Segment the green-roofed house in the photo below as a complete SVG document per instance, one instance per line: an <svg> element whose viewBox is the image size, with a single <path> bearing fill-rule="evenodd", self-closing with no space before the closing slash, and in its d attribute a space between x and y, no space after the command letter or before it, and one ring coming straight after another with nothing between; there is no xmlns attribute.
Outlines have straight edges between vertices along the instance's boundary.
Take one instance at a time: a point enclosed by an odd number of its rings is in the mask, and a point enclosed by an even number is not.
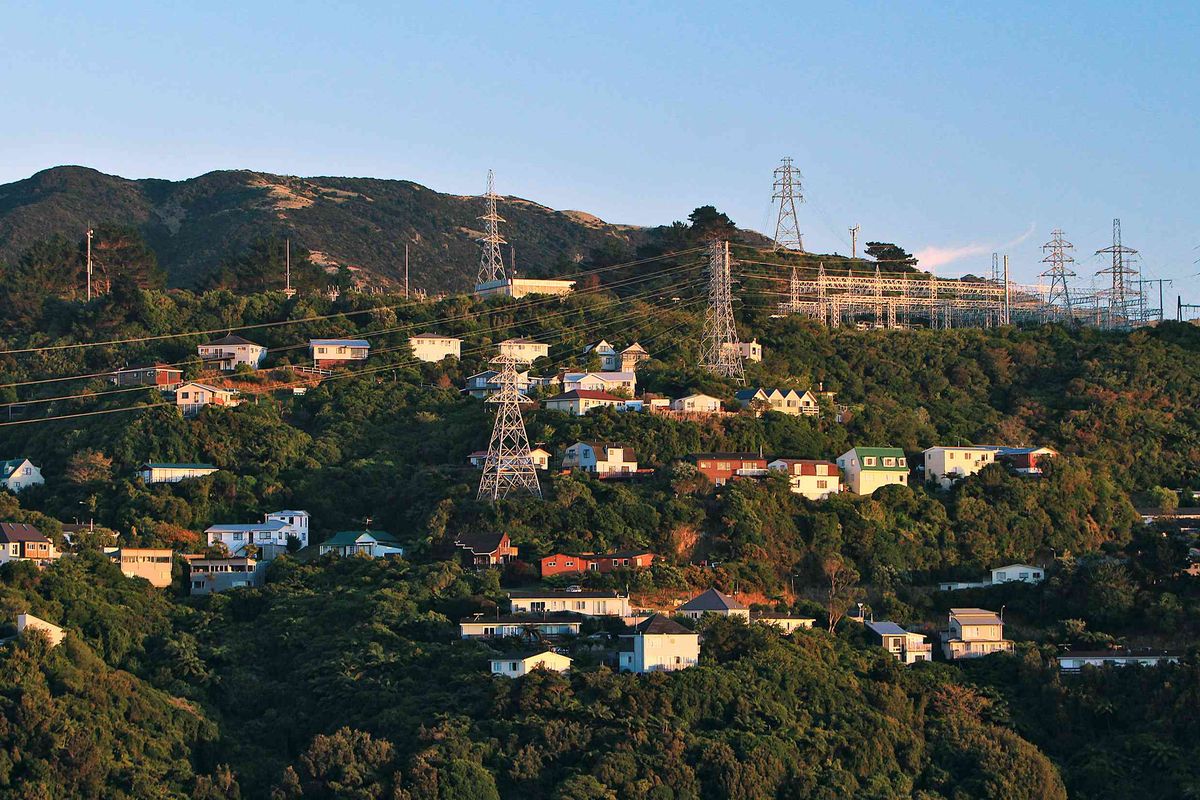
<svg viewBox="0 0 1200 800"><path fill-rule="evenodd" d="M206 463L183 463L149 462L141 465L138 473L145 484L160 483L172 483L207 476L219 470L216 466Z"/></svg>
<svg viewBox="0 0 1200 800"><path fill-rule="evenodd" d="M319 545L319 554L324 555L330 553L335 553L341 556L364 556L372 558L391 557L402 557L405 549L396 538L389 533L382 531L341 531Z"/></svg>
<svg viewBox="0 0 1200 800"><path fill-rule="evenodd" d="M855 447L838 458L836 463L845 475L845 486L851 491L860 495L871 495L878 489L887 485L908 485L909 467L903 449L890 447Z"/></svg>

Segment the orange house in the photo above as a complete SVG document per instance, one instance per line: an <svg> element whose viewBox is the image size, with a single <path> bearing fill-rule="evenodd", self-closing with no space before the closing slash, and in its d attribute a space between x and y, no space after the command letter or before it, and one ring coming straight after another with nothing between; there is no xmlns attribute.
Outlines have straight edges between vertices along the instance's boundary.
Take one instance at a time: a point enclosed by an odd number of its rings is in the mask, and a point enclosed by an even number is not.
<svg viewBox="0 0 1200 800"><path fill-rule="evenodd" d="M540 564L542 577L563 574L581 574L585 572L594 572L607 573L619 569L640 569L650 567L656 557L654 553L643 550L634 550L603 554L589 554L573 555L557 553L542 558Z"/></svg>

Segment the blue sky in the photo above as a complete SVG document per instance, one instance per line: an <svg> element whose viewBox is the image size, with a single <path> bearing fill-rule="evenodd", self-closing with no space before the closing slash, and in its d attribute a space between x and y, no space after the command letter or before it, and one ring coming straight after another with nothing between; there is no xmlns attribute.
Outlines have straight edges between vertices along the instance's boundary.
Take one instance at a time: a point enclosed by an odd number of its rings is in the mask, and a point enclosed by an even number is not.
<svg viewBox="0 0 1200 800"><path fill-rule="evenodd" d="M792 155L805 178L800 220L808 250L849 252L849 225L862 225L860 240L887 239L919 253L941 274L987 273L993 248L1009 252L1016 279L1033 280L1052 229L1061 226L1077 247L1077 270L1085 284L1098 266L1091 252L1109 244L1112 217L1122 218L1125 242L1141 251L1147 276L1173 278L1185 301L1200 302L1200 156L1200 43L1200 3L817 4L648 3L389 3L189 4L110 2L99 4L10 2L0 22L0 183L56 164L75 163L130 177L184 178L225 167L302 175L350 175L411 179L445 192L479 193L488 167L496 169L498 190L564 209L583 209L614 222L657 224L683 218L697 205L711 202L743 226L772 231L771 173L781 155Z"/></svg>

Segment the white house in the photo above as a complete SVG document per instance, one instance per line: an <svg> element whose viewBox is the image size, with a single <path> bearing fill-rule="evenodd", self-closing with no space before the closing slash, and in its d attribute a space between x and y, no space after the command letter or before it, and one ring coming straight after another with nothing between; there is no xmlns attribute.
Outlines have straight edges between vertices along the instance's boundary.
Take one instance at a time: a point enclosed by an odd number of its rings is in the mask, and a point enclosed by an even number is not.
<svg viewBox="0 0 1200 800"><path fill-rule="evenodd" d="M823 500L841 491L841 481L840 472L836 464L822 460L798 459L776 459L768 463L768 469L783 472L788 475L791 491L812 500Z"/></svg>
<svg viewBox="0 0 1200 800"><path fill-rule="evenodd" d="M185 416L191 416L199 413L203 406L210 404L233 407L239 405L240 401L235 390L225 389L198 382L193 381L181 384L175 391L175 404Z"/></svg>
<svg viewBox="0 0 1200 800"><path fill-rule="evenodd" d="M949 488L953 482L974 474L995 461L996 447L951 446L934 446L923 451L925 481L935 482L945 488Z"/></svg>
<svg viewBox="0 0 1200 800"><path fill-rule="evenodd" d="M636 372L564 372L561 376L562 387L564 392L580 390L611 392L623 389L632 398L636 389Z"/></svg>
<svg viewBox="0 0 1200 800"><path fill-rule="evenodd" d="M1097 667L1112 666L1116 667L1131 666L1156 666L1162 663L1179 663L1180 654L1163 651L1147 651L1102 650L1100 651L1070 651L1058 656L1060 671L1071 673L1078 672L1086 666Z"/></svg>
<svg viewBox="0 0 1200 800"><path fill-rule="evenodd" d="M40 631L48 637L50 648L54 647L61 643L65 635L64 629L28 613L17 614L17 630L19 635L28 630Z"/></svg>
<svg viewBox="0 0 1200 800"><path fill-rule="evenodd" d="M435 363L450 357L461 358L462 339L433 333L424 333L409 338L409 342L415 357L422 361Z"/></svg>
<svg viewBox="0 0 1200 800"><path fill-rule="evenodd" d="M198 346L198 354L204 361L206 367L230 372L243 364L257 370L266 356L267 348L233 334Z"/></svg>
<svg viewBox="0 0 1200 800"><path fill-rule="evenodd" d="M544 400L545 409L565 412L573 416L582 416L598 408L612 408L616 411L624 411L626 406L626 400L603 391L581 390L573 390L556 395Z"/></svg>
<svg viewBox="0 0 1200 800"><path fill-rule="evenodd" d="M599 359L601 371L610 372L632 372L636 370L638 365L649 358L649 354L639 343L635 342L625 349L618 352L613 345L604 339L594 344L586 346L583 351L584 355L596 354Z"/></svg>
<svg viewBox="0 0 1200 800"><path fill-rule="evenodd" d="M572 661L570 657L547 650L536 653L521 652L504 654L493 657L490 661L491 674L495 676L514 678L523 676L535 669L544 669L556 672L564 672L570 669Z"/></svg>
<svg viewBox="0 0 1200 800"><path fill-rule="evenodd" d="M18 458L0 461L0 487L6 488L15 493L31 486L45 484L40 468L35 465L27 458Z"/></svg>
<svg viewBox="0 0 1200 800"><path fill-rule="evenodd" d="M215 524L205 530L208 546L223 544L232 556L244 555L247 545L254 545L258 550L258 560L268 561L286 552L289 538L295 538L302 548L308 546L309 514L305 511L286 510L266 514L262 523L239 524Z"/></svg>
<svg viewBox="0 0 1200 800"><path fill-rule="evenodd" d="M499 343L498 347L500 355L510 356L521 362L530 363L539 358L549 357L549 345L524 338L512 338Z"/></svg>
<svg viewBox="0 0 1200 800"><path fill-rule="evenodd" d="M217 467L211 464L203 463L177 463L149 462L141 465L138 473L145 484L162 483L173 483L206 476L218 471Z"/></svg>
<svg viewBox="0 0 1200 800"><path fill-rule="evenodd" d="M628 596L609 591L589 590L573 591L569 590L532 589L522 590L513 589L509 593L512 614L522 613L569 612L586 616L613 616L628 617L631 612Z"/></svg>
<svg viewBox="0 0 1200 800"><path fill-rule="evenodd" d="M997 584L1011 582L1023 582L1037 584L1044 580L1045 574L1043 568L1017 563L991 569L991 584Z"/></svg>
<svg viewBox="0 0 1200 800"><path fill-rule="evenodd" d="M574 468L598 474L637 472L636 454L629 446L617 444L590 442L577 442L566 449L562 464L564 469Z"/></svg>
<svg viewBox="0 0 1200 800"><path fill-rule="evenodd" d="M895 623L888 621L867 621L865 625L870 639L876 644L884 648L902 663L909 664L931 660L931 646L923 635L905 630Z"/></svg>
<svg viewBox="0 0 1200 800"><path fill-rule="evenodd" d="M511 614L490 616L483 614L475 614L460 620L460 637L464 639L487 639L507 637L537 635L547 637L554 637L579 634L584 617L568 613L556 613L554 614L529 615Z"/></svg>
<svg viewBox="0 0 1200 800"><path fill-rule="evenodd" d="M637 673L680 670L695 666L699 659L699 635L662 615L656 614L631 628L631 632L620 636L622 642L618 660L619 670Z"/></svg>
<svg viewBox="0 0 1200 800"><path fill-rule="evenodd" d="M681 605L676 612L692 619L699 619L706 614L713 614L740 618L748 622L750 618L750 608L731 596L727 595L714 588L711 588Z"/></svg>
<svg viewBox="0 0 1200 800"><path fill-rule="evenodd" d="M1011 652L1014 648L1014 642L1003 638L1003 620L994 612L977 608L951 608L949 616L949 628L941 633L943 653L948 660L979 657L998 652Z"/></svg>
<svg viewBox="0 0 1200 800"><path fill-rule="evenodd" d="M319 545L319 555L335 553L344 557L355 556L364 556L372 558L391 557L403 557L405 550L396 538L389 533L382 531L341 531Z"/></svg>
<svg viewBox="0 0 1200 800"><path fill-rule="evenodd" d="M716 414L721 412L722 406L720 399L704 394L694 394L673 400L670 405L671 410L675 412L701 414Z"/></svg>
<svg viewBox="0 0 1200 800"><path fill-rule="evenodd" d="M531 449L530 456L535 469L544 470L549 469L549 464L552 454L541 446L538 446ZM469 462L473 467L482 468L485 464L488 451L484 450L471 452L468 457Z"/></svg>
<svg viewBox="0 0 1200 800"><path fill-rule="evenodd" d="M316 367L327 368L338 366L349 362L364 361L369 357L370 343L362 339L310 339L309 344L310 355Z"/></svg>
<svg viewBox="0 0 1200 800"><path fill-rule="evenodd" d="M878 489L886 485L908 485L909 470L907 460L901 449L889 447L857 447L848 451L837 459L837 466L842 470L847 488L854 493L861 495L871 495Z"/></svg>

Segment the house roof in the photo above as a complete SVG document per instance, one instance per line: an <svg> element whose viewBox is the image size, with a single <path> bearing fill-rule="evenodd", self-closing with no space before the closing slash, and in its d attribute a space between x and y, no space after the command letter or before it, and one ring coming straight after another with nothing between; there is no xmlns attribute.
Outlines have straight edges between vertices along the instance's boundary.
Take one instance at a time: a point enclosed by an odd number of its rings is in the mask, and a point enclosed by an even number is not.
<svg viewBox="0 0 1200 800"><path fill-rule="evenodd" d="M461 341L458 337L430 332L426 332L410 337L410 339L447 339Z"/></svg>
<svg viewBox="0 0 1200 800"><path fill-rule="evenodd" d="M469 623L481 624L496 623L506 623L535 625L548 623L567 624L579 624L586 618L582 615L566 612L554 612L546 614L490 614L482 613L460 618L460 624Z"/></svg>
<svg viewBox="0 0 1200 800"><path fill-rule="evenodd" d="M271 520L266 522L246 524L214 524L205 529L205 533L215 532L220 533L244 533L264 531L273 532L281 530L289 526L285 523L278 520Z"/></svg>
<svg viewBox="0 0 1200 800"><path fill-rule="evenodd" d="M647 635L673 635L686 634L697 635L695 632L661 614L655 614L642 622L631 627L636 634Z"/></svg>
<svg viewBox="0 0 1200 800"><path fill-rule="evenodd" d="M285 510L269 512L268 511L267 516L302 516L306 517L309 516L309 512L301 510Z"/></svg>
<svg viewBox="0 0 1200 800"><path fill-rule="evenodd" d="M861 462L866 457L875 457L879 460L876 465L872 466L861 464L861 469L865 470L888 471L908 471L908 466L884 466L882 462L883 458L907 459L904 452L901 448L885 447L856 447L852 450Z"/></svg>
<svg viewBox="0 0 1200 800"><path fill-rule="evenodd" d="M711 459L734 460L747 460L766 461L766 458L756 453L740 452L708 452L704 453L699 453L689 454L688 458L693 459L698 459L702 458Z"/></svg>
<svg viewBox="0 0 1200 800"><path fill-rule="evenodd" d="M582 399L605 400L617 402L625 402L625 399L603 391L593 390L573 390L548 398L546 402Z"/></svg>
<svg viewBox="0 0 1200 800"><path fill-rule="evenodd" d="M867 628L879 635L907 635L908 632L897 624L890 621L869 621L865 623Z"/></svg>
<svg viewBox="0 0 1200 800"><path fill-rule="evenodd" d="M554 599L569 599L573 598L586 599L621 599L625 596L613 591L594 590L576 591L545 589L513 589L508 591L508 596L513 599L547 598Z"/></svg>
<svg viewBox="0 0 1200 800"><path fill-rule="evenodd" d="M357 543L363 536L368 536L374 539L377 543L397 546L401 543L390 533L383 531L340 531L320 544L323 546L344 546Z"/></svg>
<svg viewBox="0 0 1200 800"><path fill-rule="evenodd" d="M730 596L725 594L714 588L711 588L690 600L679 608L680 611L691 611L695 612L741 610L749 608Z"/></svg>
<svg viewBox="0 0 1200 800"><path fill-rule="evenodd" d="M1031 565L1022 563L1013 563L1015 564L1010 564L993 568L992 571L1013 569L1014 568L1025 568L1033 570L1039 570L1042 568Z"/></svg>
<svg viewBox="0 0 1200 800"><path fill-rule="evenodd" d="M461 548L469 550L474 554L488 554L496 552L502 545L506 533L494 532L476 532L460 534L455 540L455 545Z"/></svg>
<svg viewBox="0 0 1200 800"><path fill-rule="evenodd" d="M229 334L219 339L208 342L204 346L229 345L242 345L261 346L238 335Z"/></svg>
<svg viewBox="0 0 1200 800"><path fill-rule="evenodd" d="M610 371L596 371L592 372L563 372L562 377L563 382L577 382L585 379L589 376L593 376L606 383L634 381L636 378L636 373L632 372Z"/></svg>
<svg viewBox="0 0 1200 800"><path fill-rule="evenodd" d="M648 352L637 342L634 343L622 350L622 354L631 352L638 353L644 353Z"/></svg>
<svg viewBox="0 0 1200 800"><path fill-rule="evenodd" d="M211 464L205 463L183 463L161 462L147 462L141 465L141 469L206 469L217 470L218 468Z"/></svg>
<svg viewBox="0 0 1200 800"><path fill-rule="evenodd" d="M950 616L958 619L960 623L982 625L996 625L1003 624L1002 621L996 613L991 611L979 608L950 608Z"/></svg>
<svg viewBox="0 0 1200 800"><path fill-rule="evenodd" d="M19 468L29 460L25 458L6 460L0 462L0 478L6 479L14 473Z"/></svg>
<svg viewBox="0 0 1200 800"><path fill-rule="evenodd" d="M364 347L369 348L370 344L367 340L359 339L310 339L309 346L320 345L350 347Z"/></svg>
<svg viewBox="0 0 1200 800"><path fill-rule="evenodd" d="M593 344L586 345L583 350L585 354L595 351L595 352L607 354L615 354L616 352L612 345L603 339Z"/></svg>
<svg viewBox="0 0 1200 800"><path fill-rule="evenodd" d="M494 662L501 661L525 661L538 656L546 655L550 655L572 661L571 657L560 654L548 649L531 651L511 651L492 656L490 660Z"/></svg>
<svg viewBox="0 0 1200 800"><path fill-rule="evenodd" d="M190 386L195 386L215 393L230 394L235 393L235 390L225 388L217 387L197 381L189 381L182 384L179 388L181 389Z"/></svg>
<svg viewBox="0 0 1200 800"><path fill-rule="evenodd" d="M621 459L623 463L631 463L636 462L636 454L630 446L618 443L611 443L591 442L580 442L587 445L597 452L601 454L604 460L609 459L609 449L617 449L621 450Z"/></svg>
<svg viewBox="0 0 1200 800"><path fill-rule="evenodd" d="M682 401L691 399L706 398L704 399L717 400L719 403L719 398L709 395L701 393L696 393L698 394L693 394L684 396L678 399L678 401Z"/></svg>
<svg viewBox="0 0 1200 800"><path fill-rule="evenodd" d="M46 543L50 541L34 526L27 523L13 522L0 522L0 542L10 543L31 542Z"/></svg>

